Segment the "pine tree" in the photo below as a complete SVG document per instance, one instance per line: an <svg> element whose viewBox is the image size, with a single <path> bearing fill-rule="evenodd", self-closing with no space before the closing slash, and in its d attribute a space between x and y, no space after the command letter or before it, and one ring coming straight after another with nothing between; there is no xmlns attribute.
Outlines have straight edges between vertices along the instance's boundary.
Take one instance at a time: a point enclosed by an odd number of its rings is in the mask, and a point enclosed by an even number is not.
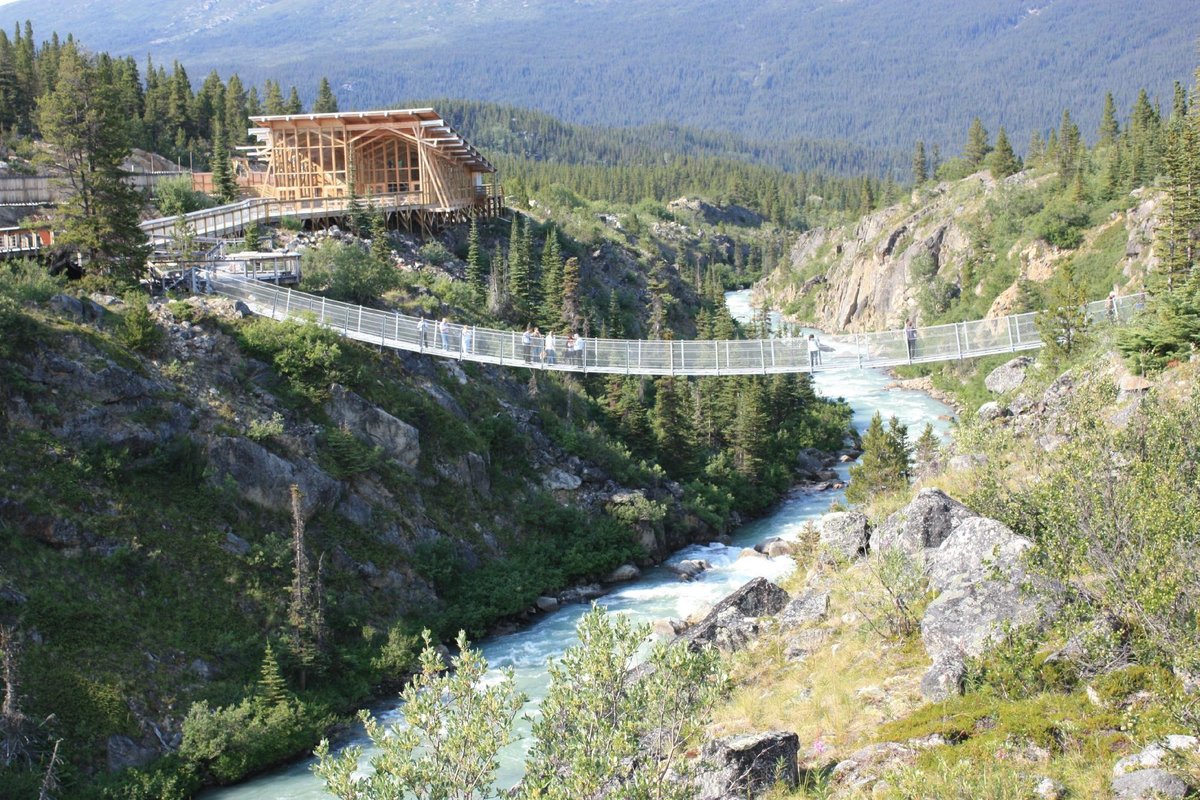
<svg viewBox="0 0 1200 800"><path fill-rule="evenodd" d="M982 166L985 158L990 151L989 139L988 134L979 117L975 117L969 127L967 140L963 153L963 157L971 166L976 167Z"/></svg>
<svg viewBox="0 0 1200 800"><path fill-rule="evenodd" d="M480 245L477 217L472 217L468 240L467 269L467 281L477 302L483 300L486 290L486 273Z"/></svg>
<svg viewBox="0 0 1200 800"><path fill-rule="evenodd" d="M893 415L888 427L884 427L881 413L876 411L862 440L863 452L858 462L850 468L850 482L846 490L846 499L853 503L863 503L876 494L906 488L911 469L911 451L907 442L907 429Z"/></svg>
<svg viewBox="0 0 1200 800"><path fill-rule="evenodd" d="M507 293L511 300L518 315L527 320L531 317L532 307L529 288L530 280L530 266L524 251L521 215L514 213L508 241L507 266Z"/></svg>
<svg viewBox="0 0 1200 800"><path fill-rule="evenodd" d="M288 704L290 696L286 682L282 675L270 641L268 641L265 647L263 659L260 668L260 675L258 683L259 697L268 708L274 708Z"/></svg>
<svg viewBox="0 0 1200 800"><path fill-rule="evenodd" d="M324 619L321 580L321 564L314 573L310 564L305 543L305 522L302 510L302 495L298 485L291 485L291 498L293 522L292 536L293 576L288 609L288 621L290 629L290 647L301 668L299 680L300 691L305 691L308 672L319 667L323 661L326 630Z"/></svg>
<svg viewBox="0 0 1200 800"><path fill-rule="evenodd" d="M299 114L303 113L303 106L300 100L296 87L292 86L289 94L283 108L283 113L291 115Z"/></svg>
<svg viewBox="0 0 1200 800"><path fill-rule="evenodd" d="M238 197L240 192L233 170L223 126L218 121L214 126L211 161L214 189L221 202L228 203L235 201Z"/></svg>
<svg viewBox="0 0 1200 800"><path fill-rule="evenodd" d="M617 339L624 338L625 333L623 321L623 315L621 309L618 295L615 289L610 291L605 321L606 329L606 336Z"/></svg>
<svg viewBox="0 0 1200 800"><path fill-rule="evenodd" d="M1021 166L1008 139L1005 129L1002 125L999 130L994 150L988 157L989 166L992 176L998 179L1003 179L1018 172Z"/></svg>
<svg viewBox="0 0 1200 800"><path fill-rule="evenodd" d="M1064 110L1059 132L1057 157L1059 173L1064 185L1070 184L1074 180L1076 173L1081 167L1081 161L1084 149L1080 130L1071 117L1069 110Z"/></svg>
<svg viewBox="0 0 1200 800"><path fill-rule="evenodd" d="M129 130L119 113L119 100L113 87L75 47L68 43L62 51L58 68L58 81L53 91L43 97L38 105L37 124L45 140L55 147L65 171L65 180L71 197L58 205L54 215L59 244L77 250L86 258L88 271L128 283L136 282L144 269L149 248L139 225L143 196L128 184L123 164L130 153Z"/></svg>
<svg viewBox="0 0 1200 800"><path fill-rule="evenodd" d="M1105 102L1099 129L1099 144L1103 146L1110 146L1117 142L1120 131L1112 92L1107 92L1105 98Z"/></svg>
<svg viewBox="0 0 1200 800"><path fill-rule="evenodd" d="M686 380L663 376L655 381L655 402L652 412L652 427L656 441L657 462L663 466L672 477L685 479L694 475L694 448L690 415L687 407Z"/></svg>
<svg viewBox="0 0 1200 800"><path fill-rule="evenodd" d="M548 231L543 247L541 266L541 293L542 297L540 317L541 324L549 330L559 330L564 322L562 314L563 306L562 277L563 266L558 237L555 230L552 226Z"/></svg>
<svg viewBox="0 0 1200 800"><path fill-rule="evenodd" d="M286 113L284 101L279 83L269 79L265 83L266 89L266 94L264 102L264 113L267 115L281 115Z"/></svg>
<svg viewBox="0 0 1200 800"><path fill-rule="evenodd" d="M245 229L244 235L243 246L246 251L255 252L261 248L261 232L258 223L253 223Z"/></svg>
<svg viewBox="0 0 1200 800"><path fill-rule="evenodd" d="M732 442L735 466L740 473L752 482L757 482L761 476L770 436L770 429L763 387L759 378L755 377L743 378L744 384L738 394L735 428Z"/></svg>
<svg viewBox="0 0 1200 800"><path fill-rule="evenodd" d="M650 329L649 336L653 339L669 339L671 334L668 324L669 310L676 300L671 294L666 262L658 258L654 263L647 278L647 288L651 295L651 301L649 325Z"/></svg>
<svg viewBox="0 0 1200 800"><path fill-rule="evenodd" d="M562 307L561 317L565 326L582 334L582 327L585 323L579 292L580 288L580 277L579 262L576 257L569 257L563 265L561 288Z"/></svg>
<svg viewBox="0 0 1200 800"><path fill-rule="evenodd" d="M914 455L915 460L923 474L930 474L935 471L937 459L940 453L940 443L931 423L927 423L915 446Z"/></svg>
<svg viewBox="0 0 1200 800"><path fill-rule="evenodd" d="M225 88L223 117L227 139L234 144L239 144L247 141L249 124L248 115L248 102L247 95L239 76L235 73L230 78Z"/></svg>
<svg viewBox="0 0 1200 800"><path fill-rule="evenodd" d="M925 145L923 140L918 140L916 144L913 158L912 167L914 184L919 186L927 181L929 177L928 165L925 150Z"/></svg>
<svg viewBox="0 0 1200 800"><path fill-rule="evenodd" d="M1068 258L1060 262L1047 288L1046 308L1035 316L1035 325L1044 346L1043 356L1049 364L1057 364L1064 360L1088 339L1088 321L1085 310L1086 296L1075 270L1074 259Z"/></svg>
<svg viewBox="0 0 1200 800"><path fill-rule="evenodd" d="M371 240L370 252L373 259L380 265L391 271L395 266L392 253L392 241L385 214L382 210L377 209L370 217L369 225Z"/></svg>
<svg viewBox="0 0 1200 800"><path fill-rule="evenodd" d="M1035 130L1031 135L1027 153L1026 162L1027 166L1041 166L1045 155L1045 145L1041 133Z"/></svg>
<svg viewBox="0 0 1200 800"><path fill-rule="evenodd" d="M326 77L322 77L316 98L312 107L312 113L333 113L338 111L338 105L328 80Z"/></svg>

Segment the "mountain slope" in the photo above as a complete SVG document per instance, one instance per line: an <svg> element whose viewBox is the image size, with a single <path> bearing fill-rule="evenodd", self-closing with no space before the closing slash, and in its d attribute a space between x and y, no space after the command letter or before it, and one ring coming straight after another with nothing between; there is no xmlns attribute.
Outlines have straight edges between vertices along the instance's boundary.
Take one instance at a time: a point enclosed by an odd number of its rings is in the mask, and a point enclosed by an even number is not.
<svg viewBox="0 0 1200 800"><path fill-rule="evenodd" d="M920 136L947 146L961 138L961 121L978 114L992 132L1003 123L1018 143L1049 123L1059 108L1111 88L1124 108L1143 84L1163 97L1174 79L1184 78L1194 60L1200 5L1179 0L1146 0L1134 13L1120 0L965 0L902 4L876 0L765 2L750 7L711 0L587 0L568 4L539 0L436 0L432 2L364 0L329 5L312 0L233 2L229 0L166 0L151 6L132 0L76 0L58 3L22 0L6 8L10 19L30 19L42 34L71 32L93 47L158 59L182 58L195 67L236 70L257 81L269 75L313 93L323 72L339 87L342 107L390 106L414 97L451 95L528 105L577 122L625 125L664 121L741 131L755 136L845 138L865 145L906 148ZM1075 109L1086 130L1093 127L1100 108Z"/></svg>

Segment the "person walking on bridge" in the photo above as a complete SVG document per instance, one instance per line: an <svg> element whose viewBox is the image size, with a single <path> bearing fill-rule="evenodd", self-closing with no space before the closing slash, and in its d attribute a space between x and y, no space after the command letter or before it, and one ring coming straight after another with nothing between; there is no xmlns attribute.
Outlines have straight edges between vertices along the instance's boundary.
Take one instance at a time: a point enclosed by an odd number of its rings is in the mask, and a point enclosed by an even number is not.
<svg viewBox="0 0 1200 800"><path fill-rule="evenodd" d="M813 334L809 334L807 343L808 352L810 360L810 373L814 372L819 360L819 344Z"/></svg>
<svg viewBox="0 0 1200 800"><path fill-rule="evenodd" d="M527 326L521 337L524 361L527 364L531 362L532 344L532 335L533 331L532 326L527 324Z"/></svg>
<svg viewBox="0 0 1200 800"><path fill-rule="evenodd" d="M583 368L585 365L585 344L583 335L575 336L574 347L574 353L576 366Z"/></svg>
<svg viewBox="0 0 1200 800"><path fill-rule="evenodd" d="M442 350L449 350L449 329L448 317L444 317L438 321L436 329Z"/></svg>
<svg viewBox="0 0 1200 800"><path fill-rule="evenodd" d="M427 321L424 317L420 317L416 326L418 337L419 348L423 351L425 349L427 341Z"/></svg>
<svg viewBox="0 0 1200 800"><path fill-rule="evenodd" d="M556 364L556 343L554 331L551 330L546 333L544 359L545 363L552 365Z"/></svg>
<svg viewBox="0 0 1200 800"><path fill-rule="evenodd" d="M905 337L907 345L907 350L908 358L911 362L915 358L916 354L917 331L914 322L912 318L907 318L905 325Z"/></svg>

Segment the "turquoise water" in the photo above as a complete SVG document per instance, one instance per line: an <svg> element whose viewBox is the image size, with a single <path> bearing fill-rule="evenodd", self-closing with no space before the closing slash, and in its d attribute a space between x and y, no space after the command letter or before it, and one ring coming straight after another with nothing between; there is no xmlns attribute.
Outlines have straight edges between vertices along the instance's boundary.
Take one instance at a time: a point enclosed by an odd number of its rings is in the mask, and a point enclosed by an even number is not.
<svg viewBox="0 0 1200 800"><path fill-rule="evenodd" d="M665 569L648 570L636 581L624 584L598 601L611 611L626 614L637 621L648 622L664 618L683 618L719 600L754 577L783 578L795 568L790 559L737 558L742 550L770 537L795 538L807 522L821 516L835 500L843 500L840 490L814 493L797 491L787 496L771 514L737 529L730 544L694 545L671 556L669 563L691 558L706 559L713 567L694 581L684 582ZM513 668L520 688L531 698L527 712L535 712L546 690L546 663L575 642L575 626L590 607L580 603L545 615L523 630L479 643L493 668ZM952 409L920 392L885 389L891 378L882 372L866 370L815 375L817 390L824 396L845 398L854 410L853 425L863 433L876 409L907 424L915 439L927 421L941 434L947 432ZM330 797L310 772L311 762L300 762L234 787L205 793L206 800L286 800ZM519 779L528 739L516 743L503 756L500 783L510 786ZM749 313L749 291L726 295L734 315L743 318ZM401 720L401 709L394 703L374 709L377 716L388 721ZM520 733L528 734L529 722L521 721ZM365 737L356 734L354 742L365 743ZM846 466L837 469L845 479Z"/></svg>

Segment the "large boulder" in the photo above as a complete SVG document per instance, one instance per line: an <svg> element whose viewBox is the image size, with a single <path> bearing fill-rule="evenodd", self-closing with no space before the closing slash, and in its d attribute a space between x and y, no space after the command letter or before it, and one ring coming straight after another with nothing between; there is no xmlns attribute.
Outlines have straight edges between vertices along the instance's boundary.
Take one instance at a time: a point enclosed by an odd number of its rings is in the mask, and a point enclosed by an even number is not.
<svg viewBox="0 0 1200 800"><path fill-rule="evenodd" d="M860 511L828 513L821 517L819 524L819 545L825 552L848 558L854 558L865 553L868 545L868 518Z"/></svg>
<svg viewBox="0 0 1200 800"><path fill-rule="evenodd" d="M760 618L777 614L788 604L789 597L786 591L761 576L750 581L718 603L704 618L686 631L679 639L689 647L695 649L710 645L725 652L733 652L743 648L759 635L760 629Z"/></svg>
<svg viewBox="0 0 1200 800"><path fill-rule="evenodd" d="M1187 797L1191 791L1189 785L1176 776L1162 769L1146 769L1129 773L1114 779L1111 786L1114 798L1118 800L1164 800Z"/></svg>
<svg viewBox="0 0 1200 800"><path fill-rule="evenodd" d="M1004 524L989 518L974 516L961 521L939 547L926 554L926 568L931 588L941 592L957 582L978 583L990 576L1003 576L1018 582L1023 575L1022 560L1025 553L1034 546L1028 538L1016 534Z"/></svg>
<svg viewBox="0 0 1200 800"><path fill-rule="evenodd" d="M788 628L799 627L823 620L828 614L830 598L829 592L813 589L809 589L792 599L783 609L778 616L781 626Z"/></svg>
<svg viewBox="0 0 1200 800"><path fill-rule="evenodd" d="M871 546L874 551L881 551L891 548L899 548L912 554L940 546L963 520L978 516L975 512L937 489L927 488L921 490L909 505L889 516L883 525L872 532Z"/></svg>
<svg viewBox="0 0 1200 800"><path fill-rule="evenodd" d="M797 762L799 739L796 733L781 730L731 736L708 741L701 754L702 766L696 780L696 800L745 800L762 796L779 784L791 789L796 787L799 779Z"/></svg>
<svg viewBox="0 0 1200 800"><path fill-rule="evenodd" d="M301 512L306 519L312 517L319 509L335 507L341 495L341 484L311 462L304 459L286 460L270 452L260 445L243 437L219 437L210 443L207 453L210 468L209 481L220 487L228 481L244 499L270 510L287 513L291 511L291 485L298 485L302 494Z"/></svg>
<svg viewBox="0 0 1200 800"><path fill-rule="evenodd" d="M1032 358L1028 356L1019 356L998 367L986 376L984 383L988 391L997 394L1003 394L1013 391L1024 383L1028 369L1033 362Z"/></svg>
<svg viewBox="0 0 1200 800"><path fill-rule="evenodd" d="M330 398L324 407L334 425L343 427L370 444L381 449L387 457L406 469L412 470L416 468L420 453L418 430L367 401L357 394L338 384L332 384L330 392Z"/></svg>

